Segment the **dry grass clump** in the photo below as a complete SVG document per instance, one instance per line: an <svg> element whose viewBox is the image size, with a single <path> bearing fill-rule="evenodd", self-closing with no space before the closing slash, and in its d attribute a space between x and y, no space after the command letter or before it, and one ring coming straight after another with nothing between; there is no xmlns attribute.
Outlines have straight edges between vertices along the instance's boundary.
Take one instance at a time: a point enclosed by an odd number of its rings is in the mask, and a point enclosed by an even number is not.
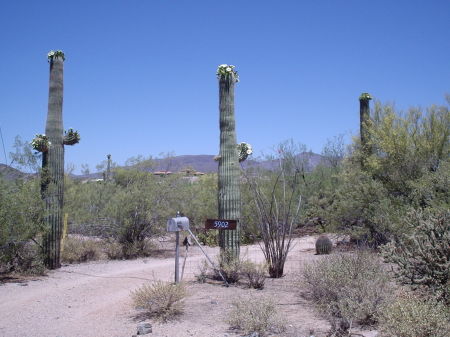
<svg viewBox="0 0 450 337"><path fill-rule="evenodd" d="M450 336L450 313L443 303L440 303L433 299L423 299L409 292L405 292L400 295L396 299L384 306L379 315L379 327L382 337L446 337Z"/></svg>
<svg viewBox="0 0 450 337"><path fill-rule="evenodd" d="M248 282L248 287L256 289L263 289L265 283L266 277L267 265L263 263L259 264L248 260L243 262L241 267L242 275L246 278Z"/></svg>
<svg viewBox="0 0 450 337"><path fill-rule="evenodd" d="M76 237L67 237L64 243L64 248L61 254L61 261L68 263L77 263L90 261L94 260L98 260L101 256L102 251L100 242L94 240Z"/></svg>
<svg viewBox="0 0 450 337"><path fill-rule="evenodd" d="M184 299L187 295L185 286L181 283L175 284L158 280L150 284L145 285L131 293L135 308L144 310L150 317L154 317L162 321L167 321L184 312Z"/></svg>
<svg viewBox="0 0 450 337"><path fill-rule="evenodd" d="M219 273L219 270L229 284L237 283L241 279L242 273L241 275L242 262L239 258L235 258L226 256L226 254L221 254L218 259L219 269L214 269L214 278L218 280L222 280L222 279Z"/></svg>
<svg viewBox="0 0 450 337"><path fill-rule="evenodd" d="M368 324L374 323L383 303L391 294L388 276L384 270L381 262L372 254L368 252L358 252L354 254L341 254L331 255L313 263L305 266L303 273L303 283L320 309L330 317L335 330L350 331L353 323Z"/></svg>
<svg viewBox="0 0 450 337"><path fill-rule="evenodd" d="M110 239L104 242L104 251L109 260L117 260L124 259L124 256L122 246L119 242L118 242L114 240Z"/></svg>
<svg viewBox="0 0 450 337"><path fill-rule="evenodd" d="M272 333L282 333L285 329L285 323L278 314L276 309L276 305L273 300L267 297L258 298L250 297L245 299L239 298L232 302L233 307L228 317L227 322L232 327L240 330L245 334L249 334L256 333L260 336L265 336Z"/></svg>
<svg viewBox="0 0 450 337"><path fill-rule="evenodd" d="M195 275L198 282L203 284L208 279L212 279L221 281L223 280L219 273L226 279L227 283L232 284L238 283L240 280L245 279L249 287L250 288L259 289L263 289L266 280L267 264L263 263L255 263L249 260L247 260L232 258L228 259L222 256L218 257L218 267L210 267L205 259L199 267L199 273Z"/></svg>
<svg viewBox="0 0 450 337"><path fill-rule="evenodd" d="M195 274L195 279L196 277L197 282L201 283L205 283L208 277L209 277L208 273L210 268L207 261L204 259L199 266L199 273L197 274Z"/></svg>

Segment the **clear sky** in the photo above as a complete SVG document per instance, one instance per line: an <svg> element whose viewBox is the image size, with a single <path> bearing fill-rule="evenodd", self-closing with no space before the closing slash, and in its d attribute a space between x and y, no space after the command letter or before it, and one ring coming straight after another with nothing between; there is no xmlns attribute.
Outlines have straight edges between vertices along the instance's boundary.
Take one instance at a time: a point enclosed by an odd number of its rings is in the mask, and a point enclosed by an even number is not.
<svg viewBox="0 0 450 337"><path fill-rule="evenodd" d="M44 132L47 109L49 68L46 55L49 50L60 49L66 53L64 80L64 125L81 131L81 144L66 148L66 163L75 163L78 173L82 163L90 164L91 170L110 153L114 161L123 164L126 159L139 154L157 156L161 153L188 154L217 154L219 146L218 85L215 73L218 64L235 64L241 80L236 86L236 106L237 140L251 143L257 155L290 138L319 153L327 139L342 133L357 134L359 119L359 94L366 91L382 102L394 101L399 109L445 103L444 95L450 91L450 0L397 0L371 1L359 0L311 1L257 0L224 1L206 0L104 0L14 1L0 0L0 124L7 152L11 151L15 136L19 135L25 140L31 140L35 134ZM6 163L1 149L0 162Z"/></svg>

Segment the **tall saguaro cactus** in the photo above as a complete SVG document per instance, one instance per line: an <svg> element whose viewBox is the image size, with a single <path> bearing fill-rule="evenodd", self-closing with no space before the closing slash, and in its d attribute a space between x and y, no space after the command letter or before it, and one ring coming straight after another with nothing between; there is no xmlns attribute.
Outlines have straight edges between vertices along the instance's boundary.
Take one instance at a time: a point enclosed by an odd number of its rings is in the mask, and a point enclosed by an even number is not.
<svg viewBox="0 0 450 337"><path fill-rule="evenodd" d="M371 155L371 148L369 142L369 138L370 136L369 131L370 119L370 115L369 102L372 98L369 93L362 93L359 98L360 104L360 133L362 153L362 166L364 166L364 162L367 157Z"/></svg>
<svg viewBox="0 0 450 337"><path fill-rule="evenodd" d="M63 96L63 63L65 58L63 51L50 51L48 57L50 68L49 93L48 108L46 127L46 135L37 135L32 144L35 149L43 153L42 160L41 189L41 193L46 205L46 214L45 219L47 230L43 240L44 258L44 262L47 267L51 269L55 269L60 267L60 246L63 223L63 203L64 181L64 145L72 145L78 143L80 139L78 132L70 129L63 135L63 120L62 116Z"/></svg>
<svg viewBox="0 0 450 337"><path fill-rule="evenodd" d="M219 99L220 121L220 152L218 158L219 162L218 171L218 213L220 219L238 220L238 225L236 230L219 230L219 244L221 248L221 252L228 258L235 258L239 257L239 236L240 226L239 222L241 205L240 190L240 174L235 127L234 96L234 88L235 84L238 80L238 76L232 65L223 64L218 67L217 74L219 82Z"/></svg>

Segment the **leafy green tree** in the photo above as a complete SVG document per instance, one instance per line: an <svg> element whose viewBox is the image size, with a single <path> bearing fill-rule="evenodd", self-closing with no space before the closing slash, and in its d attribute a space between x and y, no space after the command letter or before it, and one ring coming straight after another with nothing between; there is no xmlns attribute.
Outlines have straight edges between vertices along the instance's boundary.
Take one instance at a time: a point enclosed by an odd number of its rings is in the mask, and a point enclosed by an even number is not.
<svg viewBox="0 0 450 337"><path fill-rule="evenodd" d="M44 216L44 204L40 196L40 183L36 180L8 182L0 177L0 270L7 271L27 271L35 265L42 262L38 247L33 242L37 243L41 234L45 228L43 220ZM33 245L33 253L30 252L30 245Z"/></svg>
<svg viewBox="0 0 450 337"><path fill-rule="evenodd" d="M358 139L354 141L352 153L344 160L342 168L336 176L337 182L334 189L328 190L322 201L326 200L321 206L324 217L331 228L348 230L355 239L377 246L385 243L412 228L403 220L411 208L420 208L424 209L438 207L442 208L449 207L449 157L450 113L447 106L432 106L425 111L413 107L405 113L396 111L392 105L384 105L376 102L369 125L367 141L370 153L364 152ZM362 157L364 157L364 170L360 169Z"/></svg>

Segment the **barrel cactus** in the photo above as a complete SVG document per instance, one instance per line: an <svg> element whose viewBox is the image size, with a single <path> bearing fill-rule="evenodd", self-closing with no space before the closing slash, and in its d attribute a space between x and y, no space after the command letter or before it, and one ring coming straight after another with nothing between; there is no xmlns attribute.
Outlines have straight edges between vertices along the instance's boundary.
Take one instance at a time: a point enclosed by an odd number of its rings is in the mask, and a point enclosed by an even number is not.
<svg viewBox="0 0 450 337"><path fill-rule="evenodd" d="M33 148L38 151L42 152L41 193L46 205L46 213L45 222L48 230L43 239L44 261L45 265L50 269L55 269L60 267L60 246L63 224L63 202L64 180L64 145L73 145L79 142L80 138L78 132L70 129L63 134L62 104L63 106L63 64L65 57L63 51L51 51L47 54L50 67L49 95L47 121L46 124L46 134L36 136L32 143Z"/></svg>
<svg viewBox="0 0 450 337"><path fill-rule="evenodd" d="M360 104L360 134L362 153L363 157L362 158L363 165L365 159L371 154L371 150L369 142L369 135L370 113L369 102L372 98L369 93L362 93L359 98Z"/></svg>
<svg viewBox="0 0 450 337"><path fill-rule="evenodd" d="M315 248L316 246L316 253L317 255L330 254L332 249L332 243L328 236L324 235L320 235L316 241Z"/></svg>
<svg viewBox="0 0 450 337"><path fill-rule="evenodd" d="M228 258L239 258L239 236L240 226L239 222L241 202L240 191L240 180L239 157L237 147L235 127L234 98L234 87L236 82L238 82L238 74L232 65L221 64L217 70L217 75L219 82L219 99L220 121L220 152L218 157L218 213L220 219L238 220L238 225L236 230L219 230L219 244L221 248L221 252Z"/></svg>

